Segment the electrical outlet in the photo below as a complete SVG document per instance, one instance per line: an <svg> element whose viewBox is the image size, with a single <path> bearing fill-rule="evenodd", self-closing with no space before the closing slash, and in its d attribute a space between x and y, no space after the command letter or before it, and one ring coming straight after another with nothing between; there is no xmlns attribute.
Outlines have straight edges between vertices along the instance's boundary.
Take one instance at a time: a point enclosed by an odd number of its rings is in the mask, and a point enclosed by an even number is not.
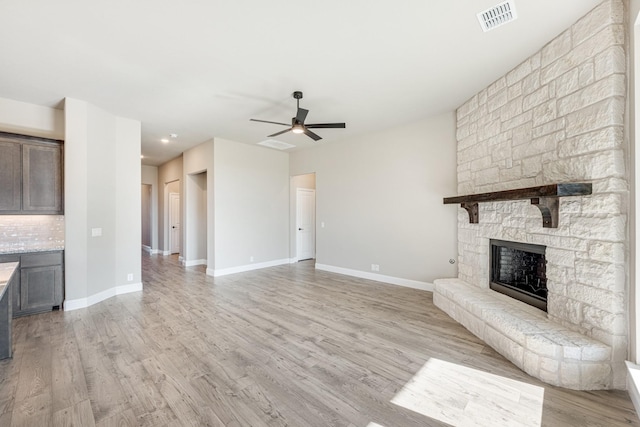
<svg viewBox="0 0 640 427"><path fill-rule="evenodd" d="M254 262L254 258L252 255L250 258L250 262Z"/></svg>
<svg viewBox="0 0 640 427"><path fill-rule="evenodd" d="M378 272L379 270L379 265L377 264L371 264L371 271Z"/></svg>
<svg viewBox="0 0 640 427"><path fill-rule="evenodd" d="M127 276L127 280L129 281L133 281L134 275L130 273Z"/></svg>
<svg viewBox="0 0 640 427"><path fill-rule="evenodd" d="M102 236L102 228L92 228L91 231L91 236L94 237L98 237Z"/></svg>

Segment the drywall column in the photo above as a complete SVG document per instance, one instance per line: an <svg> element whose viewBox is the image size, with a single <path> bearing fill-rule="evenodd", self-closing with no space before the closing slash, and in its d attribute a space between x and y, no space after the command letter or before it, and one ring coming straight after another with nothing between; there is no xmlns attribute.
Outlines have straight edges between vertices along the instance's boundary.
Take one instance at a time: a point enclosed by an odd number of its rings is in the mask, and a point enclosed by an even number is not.
<svg viewBox="0 0 640 427"><path fill-rule="evenodd" d="M65 99L65 142L64 157L65 171L64 175L65 207L65 300L75 300L87 297L88 267L88 205L87 196L89 184L87 179L88 171L87 151L88 147L87 140L88 134L87 103L72 99Z"/></svg>
<svg viewBox="0 0 640 427"><path fill-rule="evenodd" d="M115 122L116 127L115 156L116 185L115 190L115 233L116 241L114 246L116 274L115 283L116 289L134 291L137 287L142 288L141 267L141 184L140 154L141 150L141 123L134 120L116 117Z"/></svg>
<svg viewBox="0 0 640 427"><path fill-rule="evenodd" d="M141 289L141 272L140 249L141 245L140 204L141 200L140 187L141 178L140 161L140 122L117 117L83 101L67 98L65 102L65 256L65 309L71 309L85 307L117 294Z"/></svg>

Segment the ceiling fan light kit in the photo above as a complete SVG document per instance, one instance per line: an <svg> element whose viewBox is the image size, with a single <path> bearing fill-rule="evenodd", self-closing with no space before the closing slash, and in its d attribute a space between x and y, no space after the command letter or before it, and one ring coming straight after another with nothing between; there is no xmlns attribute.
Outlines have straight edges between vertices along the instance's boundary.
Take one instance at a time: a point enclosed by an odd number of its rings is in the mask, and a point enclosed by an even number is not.
<svg viewBox="0 0 640 427"><path fill-rule="evenodd" d="M301 134L303 133L315 141L322 139L320 136L309 130L309 129L320 128L345 128L347 124L343 123L304 124L304 122L309 111L299 107L299 100L303 98L303 94L300 90L293 93L293 97L297 102L297 109L296 116L291 119L291 125L285 123L254 119L249 120L253 121L274 124L286 126L290 126L290 128L273 134L268 136L269 138L283 134L290 131L297 134Z"/></svg>

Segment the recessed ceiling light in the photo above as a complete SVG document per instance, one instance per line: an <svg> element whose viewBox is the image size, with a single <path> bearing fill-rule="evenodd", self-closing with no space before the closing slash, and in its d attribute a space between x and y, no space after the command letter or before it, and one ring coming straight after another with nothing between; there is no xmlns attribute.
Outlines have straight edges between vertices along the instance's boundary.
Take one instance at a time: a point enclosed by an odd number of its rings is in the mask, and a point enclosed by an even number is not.
<svg viewBox="0 0 640 427"><path fill-rule="evenodd" d="M173 133L171 133L170 136L172 138L177 138L178 136L177 134Z"/></svg>
<svg viewBox="0 0 640 427"><path fill-rule="evenodd" d="M168 139L164 138L160 140L162 141L160 142L164 143L168 143L169 141Z"/></svg>
<svg viewBox="0 0 640 427"><path fill-rule="evenodd" d="M140 155L140 158L143 159L144 157L144 155Z"/></svg>

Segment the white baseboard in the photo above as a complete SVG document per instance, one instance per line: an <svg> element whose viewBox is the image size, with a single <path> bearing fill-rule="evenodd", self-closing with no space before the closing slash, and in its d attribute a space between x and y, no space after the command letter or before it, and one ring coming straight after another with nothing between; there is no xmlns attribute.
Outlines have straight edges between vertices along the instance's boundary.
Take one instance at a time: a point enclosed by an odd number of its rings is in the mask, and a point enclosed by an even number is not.
<svg viewBox="0 0 640 427"><path fill-rule="evenodd" d="M640 413L640 393L638 388L640 385L640 366L628 361L625 361L627 369L627 389L628 393L637 413Z"/></svg>
<svg viewBox="0 0 640 427"><path fill-rule="evenodd" d="M85 298L81 298L72 300L65 300L63 306L64 311L70 311L78 309L85 308L105 300L114 296L134 292L142 291L143 287L143 283L136 283L132 284L124 285L114 287Z"/></svg>
<svg viewBox="0 0 640 427"><path fill-rule="evenodd" d="M298 258L296 257L292 258L290 258L289 261L290 264L293 264L298 262Z"/></svg>
<svg viewBox="0 0 640 427"><path fill-rule="evenodd" d="M433 292L434 288L433 283L400 278L373 273L339 267L315 263L315 269L366 279L406 287Z"/></svg>
<svg viewBox="0 0 640 427"><path fill-rule="evenodd" d="M161 253L161 251L157 249L153 249L149 246L145 245L141 245L143 250L151 255L153 255Z"/></svg>
<svg viewBox="0 0 640 427"><path fill-rule="evenodd" d="M171 255L171 251L157 251L160 253L164 256L168 256Z"/></svg>
<svg viewBox="0 0 640 427"><path fill-rule="evenodd" d="M207 265L207 260L205 259L198 259L200 260L195 260L183 261L183 263L184 267L188 267L200 265Z"/></svg>
<svg viewBox="0 0 640 427"><path fill-rule="evenodd" d="M290 259L286 258L288 259L283 259L251 264L234 267L223 269L207 269L206 274L212 276L217 277L232 274L249 271L281 265L286 264L290 264Z"/></svg>

